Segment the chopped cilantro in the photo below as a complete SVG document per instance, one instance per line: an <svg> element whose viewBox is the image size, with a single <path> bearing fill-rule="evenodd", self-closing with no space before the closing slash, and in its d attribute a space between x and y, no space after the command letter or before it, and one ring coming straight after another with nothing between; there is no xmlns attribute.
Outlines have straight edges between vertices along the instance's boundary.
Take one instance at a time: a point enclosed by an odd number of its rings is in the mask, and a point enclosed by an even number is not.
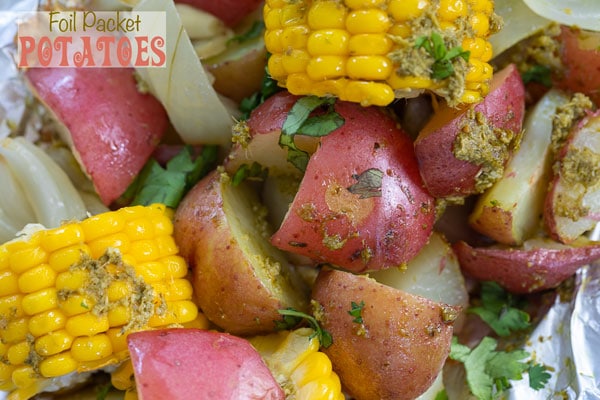
<svg viewBox="0 0 600 400"><path fill-rule="evenodd" d="M527 329L530 325L530 318L529 314L516 307L522 306L520 299L504 290L501 286L494 282L482 282L481 289L481 306L468 308L468 312L476 314L484 321L500 336L507 336L514 332Z"/></svg>
<svg viewBox="0 0 600 400"><path fill-rule="evenodd" d="M431 69L431 78L436 79L446 79L454 73L454 68L452 61L459 57L468 62L471 52L463 50L459 45L448 50L442 36L436 32L432 32L430 36L422 36L416 39L414 47L425 49L430 56L434 59Z"/></svg>
<svg viewBox="0 0 600 400"><path fill-rule="evenodd" d="M245 180L249 179L253 179L262 181L267 177L268 173L268 168L263 168L258 162L253 162L251 165L243 164L237 169L233 175L231 182L233 186L237 186Z"/></svg>
<svg viewBox="0 0 600 400"><path fill-rule="evenodd" d="M551 70L549 67L540 65L535 65L523 73L522 74L522 79L524 84L532 82L536 82L548 87L552 86Z"/></svg>
<svg viewBox="0 0 600 400"><path fill-rule="evenodd" d="M344 124L344 119L332 109L335 102L335 98L323 98L315 96L306 96L299 99L291 108L283 125L279 141L280 147L287 147L288 153L288 161L301 171L305 171L309 156L306 152L297 148L294 142L294 136L297 134L315 137L321 137L327 135ZM325 107L325 113L311 117L311 113L321 107Z"/></svg>
<svg viewBox="0 0 600 400"><path fill-rule="evenodd" d="M361 199L372 197L381 197L382 193L382 183L383 173L380 169L372 168L352 176L358 182L347 188L352 194L358 194Z"/></svg>
<svg viewBox="0 0 600 400"><path fill-rule="evenodd" d="M329 347L333 342L331 334L326 330L322 329L315 317L305 313L301 312L290 307L288 308L278 310L278 313L282 315L283 319L279 321L274 321L275 323L276 329L281 330L291 329L299 325L303 321L307 321L314 330L315 332L309 337L311 338L317 336L321 346L325 348Z"/></svg>
<svg viewBox="0 0 600 400"><path fill-rule="evenodd" d="M546 367L540 364L532 363L529 367L528 371L529 379L529 386L535 390L539 390L543 388L548 382L551 377L551 375Z"/></svg>
<svg viewBox="0 0 600 400"><path fill-rule="evenodd" d="M194 158L192 146L185 146L179 153L168 162L165 169L154 159L150 159L128 189L123 197L132 199L130 205L148 205L154 203L162 203L171 208L175 208L188 190L205 175L209 172L217 160L218 147L214 146L204 146L198 156Z"/></svg>
<svg viewBox="0 0 600 400"><path fill-rule="evenodd" d="M250 96L241 100L239 108L242 113L241 119L248 119L252 110L253 110L274 94L282 90L277 84L277 81L271 78L266 67L265 68L265 73L262 81L260 90L254 93Z"/></svg>
<svg viewBox="0 0 600 400"><path fill-rule="evenodd" d="M351 309L347 313L353 317L353 322L359 324L363 324L362 311L365 305L364 300L359 303L352 301L351 304Z"/></svg>

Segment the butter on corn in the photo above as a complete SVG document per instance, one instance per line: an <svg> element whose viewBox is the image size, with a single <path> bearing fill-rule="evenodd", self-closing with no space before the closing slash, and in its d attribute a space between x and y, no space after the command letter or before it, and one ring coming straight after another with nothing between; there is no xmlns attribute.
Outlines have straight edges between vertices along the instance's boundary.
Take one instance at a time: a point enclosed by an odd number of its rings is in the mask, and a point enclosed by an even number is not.
<svg viewBox="0 0 600 400"><path fill-rule="evenodd" d="M301 95L331 96L365 105L387 106L396 98L414 96L426 90L441 96L452 106L480 101L488 92L493 69L488 62L492 56L492 47L488 40L489 35L500 29L501 21L495 13L493 0L266 0L263 12L265 24L265 45L271 55L268 61L269 74L292 94ZM469 55L465 57L453 57L450 61L452 73L447 78L435 73L436 63L445 62L433 51L417 44L433 35L441 36L445 50L460 49Z"/></svg>
<svg viewBox="0 0 600 400"><path fill-rule="evenodd" d="M55 229L39 230L0 246L0 357L0 390L11 391L8 399L27 399L55 383L54 379L75 372L86 372L117 364L128 358L126 335L132 331L193 323L203 318L192 299L192 287L187 277L187 265L179 253L172 235L173 228L168 209L162 205L128 207L90 217L80 222L69 222Z"/></svg>

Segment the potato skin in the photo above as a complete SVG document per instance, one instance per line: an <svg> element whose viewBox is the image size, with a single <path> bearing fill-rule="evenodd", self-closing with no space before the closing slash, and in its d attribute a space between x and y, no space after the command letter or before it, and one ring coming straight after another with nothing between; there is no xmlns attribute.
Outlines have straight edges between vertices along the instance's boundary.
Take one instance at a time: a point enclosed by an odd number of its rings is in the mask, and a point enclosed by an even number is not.
<svg viewBox="0 0 600 400"><path fill-rule="evenodd" d="M192 270L192 282L197 303L207 318L217 326L235 335L248 335L268 333L275 329L274 321L282 319L277 310L289 307L305 310L307 301L301 289L297 293L286 287L284 293L272 289L271 282L264 282L261 278L259 268L268 268L261 264L262 257L256 253L248 254L243 250L251 246L246 242L263 240L268 247L267 239L257 238L250 234L237 235L231 228L230 216L225 212L222 184L219 171L213 171L200 181L183 199L174 216L174 238L180 249L180 253L188 262ZM273 248L274 253L279 251Z"/></svg>
<svg viewBox="0 0 600 400"><path fill-rule="evenodd" d="M445 305L380 284L364 275L358 275L338 270L325 269L320 272L313 288L312 298L320 304L315 314L323 327L331 333L334 342L330 347L322 349L330 358L345 390L357 400L412 400L424 392L433 382L442 368L449 353L453 331L451 315L455 314L457 308ZM364 325L352 321L354 317L348 314L352 302L358 303L365 301L361 314Z"/></svg>

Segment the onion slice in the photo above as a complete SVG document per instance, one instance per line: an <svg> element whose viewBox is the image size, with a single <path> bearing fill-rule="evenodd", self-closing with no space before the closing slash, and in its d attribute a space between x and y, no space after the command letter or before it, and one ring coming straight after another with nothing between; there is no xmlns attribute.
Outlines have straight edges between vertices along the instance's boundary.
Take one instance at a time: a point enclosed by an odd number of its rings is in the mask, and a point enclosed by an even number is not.
<svg viewBox="0 0 600 400"><path fill-rule="evenodd" d="M533 11L540 16L564 25L575 26L584 29L596 31L600 31L600 5L598 0L523 0L526 5Z"/></svg>

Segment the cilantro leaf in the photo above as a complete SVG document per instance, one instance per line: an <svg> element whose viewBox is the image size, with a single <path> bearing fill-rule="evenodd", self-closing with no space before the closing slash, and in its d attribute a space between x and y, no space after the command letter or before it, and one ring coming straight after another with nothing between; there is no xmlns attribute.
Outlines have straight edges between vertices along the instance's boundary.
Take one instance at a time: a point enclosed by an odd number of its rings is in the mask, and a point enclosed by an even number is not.
<svg viewBox="0 0 600 400"><path fill-rule="evenodd" d="M382 193L382 184L383 172L380 170L375 168L371 168L357 175L356 173L353 177L358 182L346 188L352 193L360 195L359 198L363 199L371 197L381 197Z"/></svg>
<svg viewBox="0 0 600 400"><path fill-rule="evenodd" d="M321 137L327 135L344 124L344 119L332 109L335 102L335 98L323 98L315 96L306 96L301 98L293 105L284 122L279 140L279 145L283 148L287 148L288 154L288 161L301 171L305 171L309 157L308 153L298 148L294 141L294 136L297 134L315 137ZM310 113L321 107L326 107L326 112L312 117Z"/></svg>
<svg viewBox="0 0 600 400"><path fill-rule="evenodd" d="M179 153L168 162L164 168L154 159L150 159L128 189L125 195L132 199L130 205L147 205L155 203L161 203L175 209L188 190L213 167L217 159L217 146L205 146L198 156L194 158L191 146L185 146Z"/></svg>
<svg viewBox="0 0 600 400"><path fill-rule="evenodd" d="M362 311L365 305L364 300L359 303L352 301L351 304L351 309L347 313L353 317L354 317L352 321L355 323L359 324L363 324Z"/></svg>
<svg viewBox="0 0 600 400"><path fill-rule="evenodd" d="M520 305L520 299L506 291L498 284L490 281L482 282L481 291L481 302L483 304L479 307L472 307L467 311L477 315L484 321L500 336L504 337L509 335L513 332L524 330L530 327L530 315L516 307Z"/></svg>
<svg viewBox="0 0 600 400"><path fill-rule="evenodd" d="M528 371L529 379L529 386L535 390L539 390L543 388L547 383L551 377L551 375L546 367L540 364L532 363L529 367Z"/></svg>
<svg viewBox="0 0 600 400"><path fill-rule="evenodd" d="M314 330L315 332L309 337L311 338L317 336L321 346L325 348L329 347L333 342L331 334L326 330L321 328L316 318L311 315L296 310L291 307L278 310L278 313L283 316L282 321L274 321L275 323L276 329L280 330L291 329L297 326L303 321L307 321Z"/></svg>
<svg viewBox="0 0 600 400"><path fill-rule="evenodd" d="M540 65L535 65L523 73L522 76L523 83L526 84L532 82L537 82L547 87L551 87L552 85L551 69L549 67Z"/></svg>
<svg viewBox="0 0 600 400"><path fill-rule="evenodd" d="M242 182L247 179L263 180L267 178L268 172L268 168L263 168L258 162L254 162L250 165L246 164L242 164L235 172L232 177L231 182L233 186L238 186Z"/></svg>
<svg viewBox="0 0 600 400"><path fill-rule="evenodd" d="M432 57L434 61L431 67L431 78L441 80L449 77L455 72L453 62L456 58L463 58L467 63L470 57L470 52L463 50L461 46L456 46L448 50L442 36L436 32L432 32L430 36L422 36L416 39L414 46L416 48L422 48Z"/></svg>

